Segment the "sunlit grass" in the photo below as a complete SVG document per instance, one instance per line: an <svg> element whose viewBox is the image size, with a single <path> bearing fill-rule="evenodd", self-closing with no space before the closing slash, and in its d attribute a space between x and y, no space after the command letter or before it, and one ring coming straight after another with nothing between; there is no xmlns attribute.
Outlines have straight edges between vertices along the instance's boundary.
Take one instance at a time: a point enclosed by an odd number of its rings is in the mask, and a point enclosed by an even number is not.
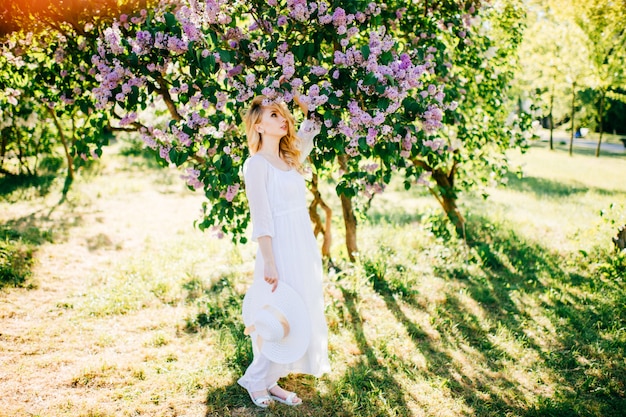
<svg viewBox="0 0 626 417"><path fill-rule="evenodd" d="M56 300L44 320L12 341L17 345L28 344L30 355L17 358L21 381L43 380L43 386L30 381L24 388L31 398L39 392L49 393L39 407L3 400L9 415L107 416L160 415L234 416L621 416L626 408L626 290L624 286L626 259L615 254L610 240L622 220L626 186L616 173L626 171L625 158L597 158L533 148L526 155L511 154L512 161L523 166L521 179L511 175L507 188L492 189L488 200L466 195L461 200L470 232L468 242L442 239L447 227L434 200L421 188L406 192L395 186L374 200L369 217L359 220L359 253L354 264L345 260L339 215L334 220L333 266L324 279L332 372L318 379L293 375L282 382L289 389L297 390L306 403L295 409L277 404L266 411L257 410L236 382L253 355L240 318L241 300L252 275L255 244L239 246L181 225L194 218L171 225L155 211L108 218L106 210L101 213L103 229L83 222L66 223L67 246L78 228L91 239L78 239L94 253L104 255L95 269L80 272L83 286ZM124 169L130 159L117 160L102 167L102 175L82 184L83 196L74 198L73 212L88 217L89 207L106 207L116 198L133 203L135 192L147 198L153 180L159 193L182 203L185 197L171 172L153 172L138 164ZM125 241L115 237L147 216L156 216L164 230L137 231ZM336 213L340 213L338 202L325 190Z"/></svg>

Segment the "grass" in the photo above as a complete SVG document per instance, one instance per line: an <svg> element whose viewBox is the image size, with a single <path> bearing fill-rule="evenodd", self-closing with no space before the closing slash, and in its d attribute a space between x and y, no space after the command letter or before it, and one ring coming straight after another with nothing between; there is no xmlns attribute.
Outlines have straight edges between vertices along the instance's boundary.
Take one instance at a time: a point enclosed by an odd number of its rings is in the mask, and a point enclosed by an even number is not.
<svg viewBox="0 0 626 417"><path fill-rule="evenodd" d="M246 392L235 383L251 360L252 353L240 319L241 301L253 269L255 244L237 246L191 228L202 199L183 188L173 171L155 169L125 152L108 156L98 169L99 174L78 180L67 204L55 208L53 200L33 196L28 202L1 203L3 229L15 232L56 230L53 239L39 239L30 281L39 285L14 289L6 287L0 299L0 349L2 356L0 416L259 416L626 416L626 256L614 253L610 239L625 222L626 186L616 173L625 172L626 158L615 156L596 158L579 151L574 157L536 145L525 155L510 154L513 165L522 165L522 177L511 175L506 188L492 189L488 201L468 194L461 197L472 238L467 243L442 239L447 229L430 197L420 189L404 192L394 186L373 202L370 214L359 226L359 255L355 263L346 262L338 218L334 220L333 268L327 273L325 292L332 372L319 379L291 375L282 383L298 392L306 403L294 409L278 404L265 411L253 407ZM331 198L336 213L340 213L338 203Z"/></svg>

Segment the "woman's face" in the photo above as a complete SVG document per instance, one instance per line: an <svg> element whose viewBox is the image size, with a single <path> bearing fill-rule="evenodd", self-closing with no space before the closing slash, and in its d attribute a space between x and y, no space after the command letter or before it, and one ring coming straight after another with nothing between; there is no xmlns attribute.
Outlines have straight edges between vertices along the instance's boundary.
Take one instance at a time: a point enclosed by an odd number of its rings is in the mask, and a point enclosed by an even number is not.
<svg viewBox="0 0 626 417"><path fill-rule="evenodd" d="M263 107L261 119L257 125L257 130L264 136L272 136L281 138L287 134L288 130L288 123L286 118L274 107Z"/></svg>

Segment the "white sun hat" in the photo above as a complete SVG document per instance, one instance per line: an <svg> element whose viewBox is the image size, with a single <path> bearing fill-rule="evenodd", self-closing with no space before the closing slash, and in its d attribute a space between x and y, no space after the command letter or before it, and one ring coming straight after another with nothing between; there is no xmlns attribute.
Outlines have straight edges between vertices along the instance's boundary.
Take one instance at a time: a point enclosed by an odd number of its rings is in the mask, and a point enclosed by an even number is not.
<svg viewBox="0 0 626 417"><path fill-rule="evenodd" d="M311 337L311 325L309 315L305 304L299 295L287 283L279 282L275 291L271 292L271 285L264 282L255 282L250 286L243 300L242 312L246 335L250 335L257 344L262 354L275 363L285 364L295 362L303 356L308 348Z"/></svg>

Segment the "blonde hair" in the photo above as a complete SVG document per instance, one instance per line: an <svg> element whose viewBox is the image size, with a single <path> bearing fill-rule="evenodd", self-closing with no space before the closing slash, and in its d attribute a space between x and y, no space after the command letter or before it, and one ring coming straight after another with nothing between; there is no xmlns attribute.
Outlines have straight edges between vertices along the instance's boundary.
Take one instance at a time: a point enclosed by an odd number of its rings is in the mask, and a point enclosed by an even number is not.
<svg viewBox="0 0 626 417"><path fill-rule="evenodd" d="M249 150L251 155L256 154L260 149L263 143L263 139L262 134L255 129L255 125L259 123L262 117L263 111L269 109L275 110L287 120L287 133L281 139L279 145L279 153L281 158L290 166L297 170L301 170L300 155L300 138L296 135L293 116L285 104L273 103L265 105L266 97L260 94L253 99L246 113L243 118Z"/></svg>

